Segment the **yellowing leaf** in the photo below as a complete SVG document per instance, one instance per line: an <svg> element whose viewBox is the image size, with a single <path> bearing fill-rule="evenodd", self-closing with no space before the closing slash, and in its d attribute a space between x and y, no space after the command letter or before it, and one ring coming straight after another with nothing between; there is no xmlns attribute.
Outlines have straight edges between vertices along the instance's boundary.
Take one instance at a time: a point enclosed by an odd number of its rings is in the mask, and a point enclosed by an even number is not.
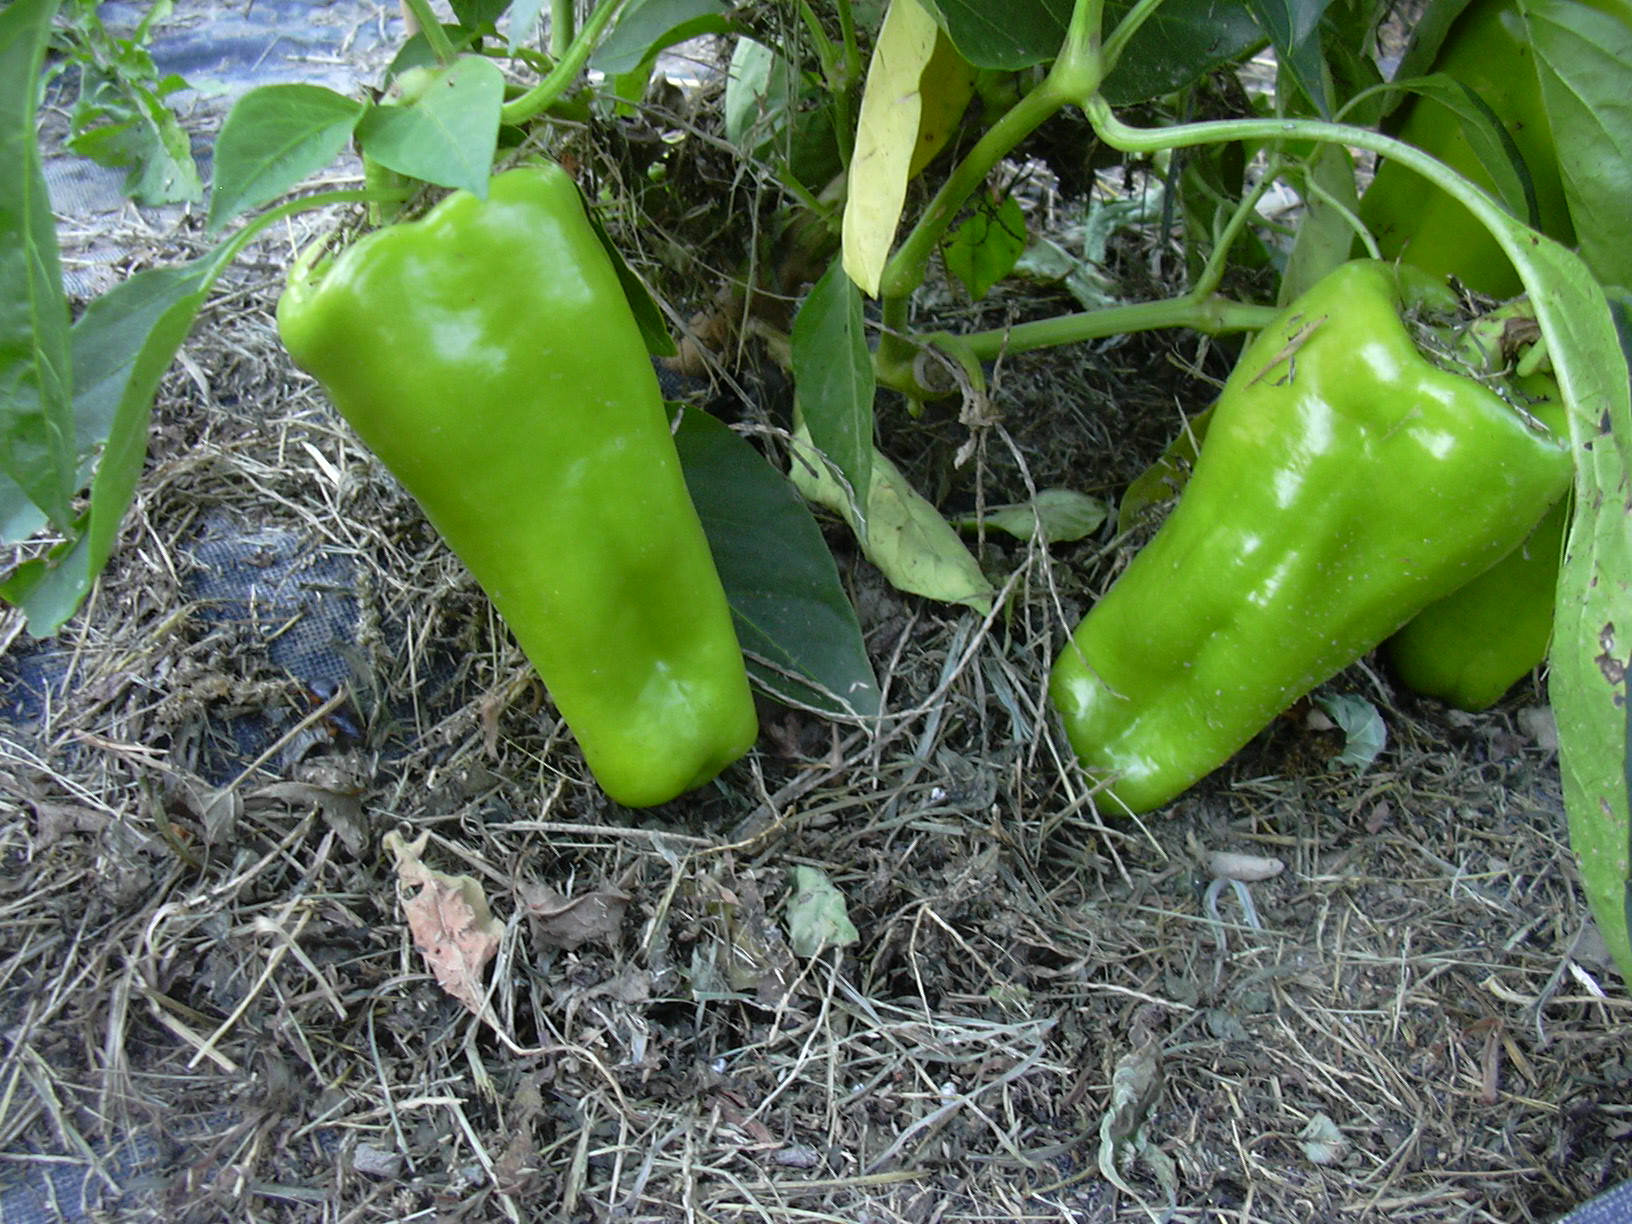
<svg viewBox="0 0 1632 1224"><path fill-rule="evenodd" d="M862 552L898 590L945 602L963 604L984 614L990 611L993 588L953 528L928 501L921 497L888 458L874 450L870 482L864 503L868 529ZM790 478L804 497L841 515L855 530L855 508L802 424L795 434Z"/></svg>
<svg viewBox="0 0 1632 1224"><path fill-rule="evenodd" d="M787 918L790 945L797 956L807 958L815 956L828 947L847 947L859 941L859 933L848 917L846 898L821 869L799 866L792 869L794 892L788 903Z"/></svg>
<svg viewBox="0 0 1632 1224"><path fill-rule="evenodd" d="M871 60L858 119L857 137L849 173L849 191L843 222L843 266L848 275L864 290L875 297L904 203L909 172L918 142L922 105L919 84L935 48L938 27L918 0L891 0Z"/></svg>

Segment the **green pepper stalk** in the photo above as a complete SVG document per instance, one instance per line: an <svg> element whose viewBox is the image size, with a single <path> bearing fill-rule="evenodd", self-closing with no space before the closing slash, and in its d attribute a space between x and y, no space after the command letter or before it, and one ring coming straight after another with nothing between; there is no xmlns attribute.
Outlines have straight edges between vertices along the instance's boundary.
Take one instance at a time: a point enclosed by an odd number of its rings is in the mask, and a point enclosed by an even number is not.
<svg viewBox="0 0 1632 1224"><path fill-rule="evenodd" d="M1565 444L1479 381L1438 365L1420 350L1401 314L1414 306L1451 306L1449 292L1409 269L1360 260L1335 269L1295 302L1249 346L1221 394L1192 476L1170 518L1080 625L1054 665L1050 691L1074 748L1091 777L1130 812L1159 808L1227 760L1290 703L1370 650L1429 603L1448 594L1513 550L1570 484L1572 466Z"/></svg>
<svg viewBox="0 0 1632 1224"><path fill-rule="evenodd" d="M631 807L661 803L705 782L749 749L758 734L755 712L727 602L685 485L653 369L617 275L565 170L534 164L493 177L485 203L463 190L446 198L421 220L371 233L334 259L312 255L298 262L277 310L281 337L296 363L319 379L340 413L411 494L490 597L544 682L597 779L612 798Z"/></svg>

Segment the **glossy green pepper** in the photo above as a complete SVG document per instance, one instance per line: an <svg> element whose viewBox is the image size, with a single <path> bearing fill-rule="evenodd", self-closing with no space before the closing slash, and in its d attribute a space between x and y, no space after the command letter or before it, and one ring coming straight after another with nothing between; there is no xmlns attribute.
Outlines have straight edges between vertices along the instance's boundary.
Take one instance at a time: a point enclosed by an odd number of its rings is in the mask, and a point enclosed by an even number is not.
<svg viewBox="0 0 1632 1224"><path fill-rule="evenodd" d="M1448 75L1471 89L1491 108L1523 157L1534 192L1538 229L1568 246L1576 240L1559 166L1559 159L1535 66L1534 52L1518 0L1473 0L1451 25L1431 62L1420 70ZM1386 259L1400 258L1440 278L1455 274L1468 288L1502 299L1523 292L1518 274L1487 229L1450 196L1396 163L1384 161L1363 197L1360 213ZM1476 155L1455 112L1432 96L1413 97L1398 113L1401 119L1389 125L1396 136L1424 150L1489 191L1493 182ZM1632 4L1626 0L1580 0L1595 9L1632 26Z"/></svg>
<svg viewBox="0 0 1632 1224"><path fill-rule="evenodd" d="M1386 642L1384 651L1400 681L1413 691L1471 712L1486 709L1544 661L1550 647L1559 568L1572 502L1568 495L1559 499L1520 546L1471 582L1427 607ZM1460 350L1473 367L1492 375L1511 367L1537 332L1526 303L1520 302L1478 320ZM1564 407L1557 383L1547 372L1509 375L1500 380L1517 405L1562 438L1567 432Z"/></svg>
<svg viewBox="0 0 1632 1224"><path fill-rule="evenodd" d="M1227 760L1290 703L1381 642L1427 604L1448 594L1512 550L1570 484L1572 466L1565 444L1474 378L1441 367L1422 352L1401 313L1417 307L1450 307L1449 291L1410 269L1359 260L1336 269L1291 305L1249 346L1221 393L1192 475L1168 520L1081 623L1055 663L1050 690L1072 744L1089 774L1129 811L1146 811L1164 804Z"/></svg>
<svg viewBox="0 0 1632 1224"><path fill-rule="evenodd" d="M373 232L333 259L317 251L298 261L277 310L280 335L296 363L319 380L342 415L410 493L490 598L540 675L598 781L612 798L631 807L658 804L708 780L747 751L757 736L756 716L729 608L682 474L655 375L619 279L565 170L533 164L494 176L487 200L457 191L417 221Z"/></svg>

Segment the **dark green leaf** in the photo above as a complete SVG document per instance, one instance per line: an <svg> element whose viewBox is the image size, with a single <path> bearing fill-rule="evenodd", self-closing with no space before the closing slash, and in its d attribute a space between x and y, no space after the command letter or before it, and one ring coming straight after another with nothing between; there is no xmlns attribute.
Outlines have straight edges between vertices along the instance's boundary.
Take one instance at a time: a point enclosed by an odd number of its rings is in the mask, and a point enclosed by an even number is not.
<svg viewBox="0 0 1632 1224"><path fill-rule="evenodd" d="M1027 232L1024 216L1016 198L1008 194L999 205L985 202L965 221L952 232L943 251L947 271L961 282L975 301L982 299L993 285L1008 275L1025 249Z"/></svg>
<svg viewBox="0 0 1632 1224"><path fill-rule="evenodd" d="M1632 289L1632 27L1625 16L1600 12L1587 4L1539 0L1522 6L1535 51L1536 66L1559 160L1566 198L1583 258L1601 282Z"/></svg>
<svg viewBox="0 0 1632 1224"><path fill-rule="evenodd" d="M1135 34L1101 88L1106 100L1116 106L1131 105L1157 98L1189 86L1219 66L1239 59L1265 42L1265 35L1244 0L1166 0ZM1106 9L1106 29L1111 29L1131 5L1119 0L1111 0Z"/></svg>
<svg viewBox="0 0 1632 1224"><path fill-rule="evenodd" d="M723 0L640 0L623 11L614 27L592 56L589 67L611 76L633 72L663 49L690 38L705 34L723 34L731 28Z"/></svg>
<svg viewBox="0 0 1632 1224"><path fill-rule="evenodd" d="M754 679L780 698L833 713L876 717L880 708L880 694L859 627L819 528L789 482L749 445L719 421L697 410L686 411L675 439L690 492L704 526Z"/></svg>
<svg viewBox="0 0 1632 1224"><path fill-rule="evenodd" d="M415 68L427 68L434 69L440 66L429 41L424 32L415 34L403 44L383 74L383 84L388 86L399 76ZM454 52L459 53L468 50L477 40L475 33L457 25L443 23L442 30Z"/></svg>
<svg viewBox="0 0 1632 1224"><path fill-rule="evenodd" d="M1247 6L1260 27L1269 37L1282 72L1290 74L1323 119L1331 118L1322 72L1323 63L1319 37L1320 19L1331 0L1247 0Z"/></svg>
<svg viewBox="0 0 1632 1224"><path fill-rule="evenodd" d="M657 357L675 356L678 350L669 331L665 317L644 282L630 267L604 228L595 210L586 208L586 213L618 275L627 300L650 354Z"/></svg>
<svg viewBox="0 0 1632 1224"><path fill-rule="evenodd" d="M838 467L856 500L858 536L865 538L865 498L870 487L873 443L875 375L864 332L861 292L843 271L841 258L835 258L803 303L791 329L791 356L798 399L813 444Z"/></svg>
<svg viewBox="0 0 1632 1224"><path fill-rule="evenodd" d="M387 168L424 181L456 189L469 190L484 200L496 145L503 101L504 79L502 71L488 59L466 55L446 69L428 70L436 77L418 100L407 106L382 105L372 108L361 120L356 132L366 154Z"/></svg>
<svg viewBox="0 0 1632 1224"><path fill-rule="evenodd" d="M1269 37L1282 72L1291 77L1323 118L1331 117L1323 76L1323 55L1318 32L1322 16L1330 0L1247 0L1248 6L1259 26Z"/></svg>
<svg viewBox="0 0 1632 1224"><path fill-rule="evenodd" d="M1072 0L924 0L925 7L932 11L960 54L975 67L1014 70L1051 60L1059 53L1073 6Z"/></svg>
<svg viewBox="0 0 1632 1224"><path fill-rule="evenodd" d="M450 0L452 10L461 27L473 31L480 31L496 26L497 21L510 6L510 0Z"/></svg>
<svg viewBox="0 0 1632 1224"><path fill-rule="evenodd" d="M209 210L209 228L212 233L233 217L278 198L309 175L329 164L344 149L365 109L362 103L316 85L286 84L254 88L239 99L224 122L215 148L215 176Z"/></svg>
<svg viewBox="0 0 1632 1224"><path fill-rule="evenodd" d="M103 166L129 169L123 191L136 203L151 206L194 201L202 198L203 184L191 153L190 138L164 102L160 92L139 81L109 77L88 100L83 97L73 114L74 132L67 147Z"/></svg>
<svg viewBox="0 0 1632 1224"><path fill-rule="evenodd" d="M1364 127L1376 127L1393 101L1387 92L1380 88L1384 83L1376 62L1355 48L1360 44L1328 29L1326 37L1327 68L1333 91L1333 101L1341 106L1349 103L1360 94L1371 91L1368 96L1348 108L1344 113L1345 121Z"/></svg>
<svg viewBox="0 0 1632 1224"><path fill-rule="evenodd" d="M209 290L230 255L229 246L187 264L139 273L93 303L73 328L73 369L80 388L75 403L88 435L100 432L107 438L95 470L89 507L76 525L79 533L46 558L25 563L0 588L0 597L24 609L31 635L52 635L74 613L111 554L144 462L152 402L159 381L171 364Z"/></svg>
<svg viewBox="0 0 1632 1224"><path fill-rule="evenodd" d="M55 0L18 0L0 15L0 468L31 501L60 526L69 524L73 473L69 313L63 292L55 226L36 143L36 111L43 59L56 6Z"/></svg>

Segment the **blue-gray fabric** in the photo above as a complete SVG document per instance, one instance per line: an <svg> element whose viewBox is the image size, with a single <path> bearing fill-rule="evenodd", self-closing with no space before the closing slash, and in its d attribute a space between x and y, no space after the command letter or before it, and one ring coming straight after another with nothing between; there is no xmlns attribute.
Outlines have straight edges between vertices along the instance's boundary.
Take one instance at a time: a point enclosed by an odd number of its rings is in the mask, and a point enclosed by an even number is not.
<svg viewBox="0 0 1632 1224"><path fill-rule="evenodd" d="M1576 1208L1560 1219L1556 1224L1632 1224L1632 1179L1599 1195Z"/></svg>

